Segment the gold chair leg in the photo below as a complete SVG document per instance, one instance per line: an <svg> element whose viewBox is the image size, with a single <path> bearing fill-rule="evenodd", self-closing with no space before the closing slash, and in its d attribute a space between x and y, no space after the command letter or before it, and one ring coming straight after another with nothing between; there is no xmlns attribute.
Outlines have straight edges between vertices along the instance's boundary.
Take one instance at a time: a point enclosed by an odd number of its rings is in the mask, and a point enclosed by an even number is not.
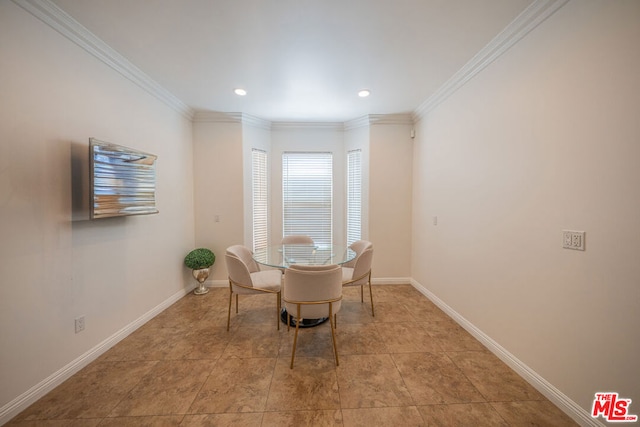
<svg viewBox="0 0 640 427"><path fill-rule="evenodd" d="M281 293L279 292L277 292L277 309L276 318L277 326L277 330L280 330L280 321L281 301Z"/></svg>
<svg viewBox="0 0 640 427"><path fill-rule="evenodd" d="M236 293L236 314L238 314L238 302L239 294Z"/></svg>
<svg viewBox="0 0 640 427"><path fill-rule="evenodd" d="M337 348L336 344L335 329L333 321L334 320L334 316L332 312L332 303L329 303L329 319L331 327L332 338L333 344L333 348L336 362L336 366L339 366L339 362Z"/></svg>
<svg viewBox="0 0 640 427"><path fill-rule="evenodd" d="M296 326L293 345L291 362L290 367L290 369L293 369L295 355L297 342L300 320L300 303L299 305L298 303L297 308Z"/></svg>
<svg viewBox="0 0 640 427"><path fill-rule="evenodd" d="M374 307L373 298L371 282L370 277L369 279L369 287L371 303L372 312L372 316L375 317Z"/></svg>
<svg viewBox="0 0 640 427"><path fill-rule="evenodd" d="M363 285L359 286L361 287L361 301L363 304L364 299L363 298Z"/></svg>
<svg viewBox="0 0 640 427"><path fill-rule="evenodd" d="M232 290L230 289L229 305L228 310L228 318L227 327L227 331L229 331L230 324L231 306L232 306L233 294Z"/></svg>

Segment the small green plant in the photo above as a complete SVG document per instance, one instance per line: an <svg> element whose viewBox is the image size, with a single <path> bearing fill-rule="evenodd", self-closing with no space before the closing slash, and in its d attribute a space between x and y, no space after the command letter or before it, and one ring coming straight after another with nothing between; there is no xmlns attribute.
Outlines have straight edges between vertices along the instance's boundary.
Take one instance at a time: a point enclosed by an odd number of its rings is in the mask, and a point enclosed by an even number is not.
<svg viewBox="0 0 640 427"><path fill-rule="evenodd" d="M189 268L195 270L207 268L214 264L215 260L215 255L211 250L204 248L197 248L188 253L184 260L185 265Z"/></svg>

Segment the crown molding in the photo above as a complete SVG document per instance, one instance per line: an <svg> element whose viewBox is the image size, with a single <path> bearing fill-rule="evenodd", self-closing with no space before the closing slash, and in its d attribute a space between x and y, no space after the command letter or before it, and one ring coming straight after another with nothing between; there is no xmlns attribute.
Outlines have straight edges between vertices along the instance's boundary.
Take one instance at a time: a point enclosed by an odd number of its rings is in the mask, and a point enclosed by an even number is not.
<svg viewBox="0 0 640 427"><path fill-rule="evenodd" d="M529 33L566 4L570 0L536 0L528 7L457 72L413 112L414 121L418 121L475 76Z"/></svg>
<svg viewBox="0 0 640 427"><path fill-rule="evenodd" d="M395 114L375 114L369 115L369 123L372 125L414 125L413 115L409 113L397 113Z"/></svg>
<svg viewBox="0 0 640 427"><path fill-rule="evenodd" d="M272 128L272 122L268 120L259 117L244 113L242 113L242 124L250 126L256 128L270 131Z"/></svg>
<svg viewBox="0 0 640 427"><path fill-rule="evenodd" d="M212 123L243 123L243 113L235 112L202 111L195 111L192 118L192 122L205 123L207 122Z"/></svg>
<svg viewBox="0 0 640 427"><path fill-rule="evenodd" d="M238 112L230 112L204 111L200 110L195 112L192 119L193 123L236 123L266 130L271 130L272 125L270 121L244 113Z"/></svg>
<svg viewBox="0 0 640 427"><path fill-rule="evenodd" d="M271 122L271 129L274 130L301 129L312 129L335 130L344 130L344 122Z"/></svg>
<svg viewBox="0 0 640 427"><path fill-rule="evenodd" d="M344 130L348 131L363 127L368 127L370 124L369 115L366 115L344 122Z"/></svg>
<svg viewBox="0 0 640 427"><path fill-rule="evenodd" d="M11 0L16 4L82 48L161 101L190 120L193 119L194 112L190 107L161 86L142 71L53 3L49 0Z"/></svg>
<svg viewBox="0 0 640 427"><path fill-rule="evenodd" d="M355 119L344 122L344 130L352 130L363 127L374 125L414 125L414 118L412 114L408 113L397 113L395 114L372 114L359 117Z"/></svg>

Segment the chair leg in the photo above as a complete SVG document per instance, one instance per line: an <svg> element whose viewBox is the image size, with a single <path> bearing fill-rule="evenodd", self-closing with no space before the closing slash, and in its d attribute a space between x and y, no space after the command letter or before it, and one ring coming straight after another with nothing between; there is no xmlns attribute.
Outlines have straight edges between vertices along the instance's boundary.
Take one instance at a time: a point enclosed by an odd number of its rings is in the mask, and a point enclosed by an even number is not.
<svg viewBox="0 0 640 427"><path fill-rule="evenodd" d="M299 305L298 303L297 308L296 327L295 332L291 360L290 369L293 369L295 355L297 342L300 320L300 303Z"/></svg>
<svg viewBox="0 0 640 427"><path fill-rule="evenodd" d="M227 331L229 331L230 324L231 306L232 306L233 294L232 290L230 289L229 303L228 312Z"/></svg>
<svg viewBox="0 0 640 427"><path fill-rule="evenodd" d="M281 301L281 293L279 292L277 292L277 309L276 318L277 326L277 330L280 330L280 321Z"/></svg>
<svg viewBox="0 0 640 427"><path fill-rule="evenodd" d="M335 329L334 323L335 317L336 316L332 314L332 303L329 303L329 321L330 321L332 337L333 347L336 362L336 366L339 366L339 362L337 348L336 344Z"/></svg>
<svg viewBox="0 0 640 427"><path fill-rule="evenodd" d="M369 279L369 287L371 303L372 312L372 316L375 317L374 307L373 298L371 282L370 277Z"/></svg>
<svg viewBox="0 0 640 427"><path fill-rule="evenodd" d="M359 286L361 287L361 301L363 304L364 299L363 298L363 285Z"/></svg>
<svg viewBox="0 0 640 427"><path fill-rule="evenodd" d="M239 294L236 294L236 314L238 314L238 302Z"/></svg>

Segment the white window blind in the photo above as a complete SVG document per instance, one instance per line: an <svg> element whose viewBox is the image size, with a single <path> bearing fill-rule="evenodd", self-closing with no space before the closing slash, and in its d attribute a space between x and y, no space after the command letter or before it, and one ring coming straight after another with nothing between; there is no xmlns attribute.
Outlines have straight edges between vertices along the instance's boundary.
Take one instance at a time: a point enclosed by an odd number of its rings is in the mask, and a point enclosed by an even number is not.
<svg viewBox="0 0 640 427"><path fill-rule="evenodd" d="M283 235L301 234L310 236L317 245L332 245L332 229L333 169L333 159L331 153L319 152L284 152L282 172L283 176Z"/></svg>
<svg viewBox="0 0 640 427"><path fill-rule="evenodd" d="M266 248L268 244L268 187L267 164L267 152L256 149L252 149L252 202L253 212L252 216L253 228L253 251Z"/></svg>
<svg viewBox="0 0 640 427"><path fill-rule="evenodd" d="M347 246L362 238L361 229L362 203L362 178L361 155L361 150L353 150L348 152L347 157Z"/></svg>

